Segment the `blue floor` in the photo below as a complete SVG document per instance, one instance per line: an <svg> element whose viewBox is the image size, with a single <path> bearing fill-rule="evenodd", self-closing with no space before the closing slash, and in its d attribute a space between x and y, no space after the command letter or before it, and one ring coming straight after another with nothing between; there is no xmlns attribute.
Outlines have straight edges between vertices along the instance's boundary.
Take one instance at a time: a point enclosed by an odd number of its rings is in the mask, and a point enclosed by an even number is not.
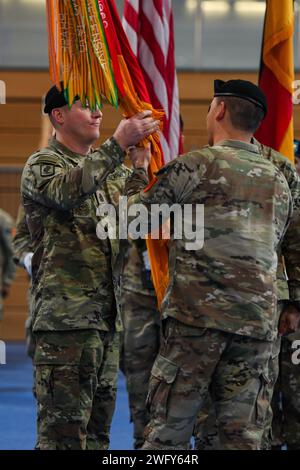
<svg viewBox="0 0 300 470"><path fill-rule="evenodd" d="M36 436L36 416L35 403L32 393L32 368L30 359L26 355L25 344L21 343L7 343L7 350L6 365L0 365L0 450L25 450L34 448ZM111 449L116 450L121 450L132 449L132 426L129 422L128 401L124 378L120 373L116 409L112 425L111 436Z"/></svg>

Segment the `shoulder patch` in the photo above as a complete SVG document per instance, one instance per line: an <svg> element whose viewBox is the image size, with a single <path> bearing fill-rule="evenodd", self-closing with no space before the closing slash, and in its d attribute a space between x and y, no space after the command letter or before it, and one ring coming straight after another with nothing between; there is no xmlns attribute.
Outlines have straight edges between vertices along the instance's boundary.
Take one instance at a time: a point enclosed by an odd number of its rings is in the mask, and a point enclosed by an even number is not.
<svg viewBox="0 0 300 470"><path fill-rule="evenodd" d="M54 176L55 172L55 166L50 164L40 164L40 176L43 177L47 177Z"/></svg>
<svg viewBox="0 0 300 470"><path fill-rule="evenodd" d="M107 180L113 181L114 180L125 178L126 178L131 175L132 171L124 165L119 165L119 166L115 168L115 169L112 173L108 175Z"/></svg>
<svg viewBox="0 0 300 470"><path fill-rule="evenodd" d="M62 167L66 166L65 165L65 160L62 155L58 154L60 153L54 153L53 151L50 153L44 153L38 152L30 156L27 162L28 166L34 166L43 164L47 164Z"/></svg>

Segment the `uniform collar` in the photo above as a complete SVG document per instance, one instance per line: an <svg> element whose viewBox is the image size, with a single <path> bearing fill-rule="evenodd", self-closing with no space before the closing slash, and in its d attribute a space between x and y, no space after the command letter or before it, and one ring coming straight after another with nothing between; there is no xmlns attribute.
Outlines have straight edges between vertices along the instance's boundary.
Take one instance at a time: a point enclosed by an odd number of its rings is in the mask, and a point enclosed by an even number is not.
<svg viewBox="0 0 300 470"><path fill-rule="evenodd" d="M72 151L64 145L58 141L57 140L55 137L52 137L49 142L49 146L55 150L57 150L68 156L72 158L79 158L81 159L86 157L86 155L76 153Z"/></svg>
<svg viewBox="0 0 300 470"><path fill-rule="evenodd" d="M232 147L232 148L245 150L256 154L260 154L259 148L257 144L247 143L243 141L235 140L231 140L227 139L229 140L223 140L214 145L217 146L221 146Z"/></svg>

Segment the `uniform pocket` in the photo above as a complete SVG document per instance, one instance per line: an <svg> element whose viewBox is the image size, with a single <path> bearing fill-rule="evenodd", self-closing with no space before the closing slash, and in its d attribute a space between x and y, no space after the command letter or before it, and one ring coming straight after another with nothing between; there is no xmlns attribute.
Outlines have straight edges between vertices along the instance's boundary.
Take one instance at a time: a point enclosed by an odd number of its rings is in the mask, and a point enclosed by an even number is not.
<svg viewBox="0 0 300 470"><path fill-rule="evenodd" d="M84 344L84 340L78 332L73 333L39 333L36 335L37 343L34 359L34 363L36 367L36 372L37 398L39 403L50 406L69 408L78 408L80 399L80 379L79 374Z"/></svg>
<svg viewBox="0 0 300 470"><path fill-rule="evenodd" d="M40 404L50 406L67 409L71 409L78 408L80 403L80 394L79 371L78 366L37 365L36 370L36 391L37 399Z"/></svg>
<svg viewBox="0 0 300 470"><path fill-rule="evenodd" d="M34 359L34 365L59 366L68 366L79 365L81 361L81 358L84 346L84 338L76 331L71 333L61 332L56 333L54 332L41 333L41 332L36 333L36 347Z"/></svg>
<svg viewBox="0 0 300 470"><path fill-rule="evenodd" d="M70 408L74 409L79 407L80 403L80 391L79 370L79 366L73 365L75 366L54 366L52 371L53 383L53 404L55 407Z"/></svg>
<svg viewBox="0 0 300 470"><path fill-rule="evenodd" d="M146 406L149 413L157 415L162 415L166 418L168 411L168 402L169 396L172 386L175 381L179 368L178 366L163 356L159 355L158 356L152 368L148 393L146 401Z"/></svg>
<svg viewBox="0 0 300 470"><path fill-rule="evenodd" d="M37 399L40 404L45 405L51 406L53 403L53 366L48 366L44 365L42 366L36 366L36 372L35 376L36 384L36 393Z"/></svg>

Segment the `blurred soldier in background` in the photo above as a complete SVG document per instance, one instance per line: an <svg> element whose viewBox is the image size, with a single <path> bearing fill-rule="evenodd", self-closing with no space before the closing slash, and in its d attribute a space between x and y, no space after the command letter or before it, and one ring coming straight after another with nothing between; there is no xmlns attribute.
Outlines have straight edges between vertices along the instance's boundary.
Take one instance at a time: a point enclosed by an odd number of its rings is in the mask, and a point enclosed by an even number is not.
<svg viewBox="0 0 300 470"><path fill-rule="evenodd" d="M17 217L15 235L13 240L14 256L15 263L26 269L31 281L32 269L31 263L33 254L33 248L31 238L26 221L24 207L20 204ZM27 350L28 355L33 359L35 350L35 340L32 328L32 318L30 306L30 288L28 294L28 317L25 323L25 327ZM53 132L53 129L47 115L42 112L41 119L41 134L38 148L40 149L46 147ZM44 98L42 101L44 107ZM35 393L35 384L34 386L34 395Z"/></svg>
<svg viewBox="0 0 300 470"><path fill-rule="evenodd" d="M149 420L149 415L146 405L146 401L151 370L155 359L159 351L161 320L157 305L157 300L151 277L151 269L145 240L138 240L134 241L129 239L128 243L124 249L125 254L122 287L122 317L124 329L122 336L121 356L120 365L126 379L129 400L130 414L134 429L134 449L140 449L144 442L144 429ZM184 121L180 114L180 126L182 149L184 145ZM131 161L125 162L131 167Z"/></svg>
<svg viewBox="0 0 300 470"><path fill-rule="evenodd" d="M294 140L294 146L295 164L296 170L299 176L300 174L300 140Z"/></svg>
<svg viewBox="0 0 300 470"><path fill-rule="evenodd" d="M8 296L11 284L14 278L15 274L15 267L13 259L12 232L13 232L14 222L12 218L8 213L1 209L0 210L0 290L0 321L3 317L3 300Z"/></svg>
<svg viewBox="0 0 300 470"><path fill-rule="evenodd" d="M129 240L126 251L122 285L122 303L123 336L120 366L126 378L131 419L134 427L134 449L140 449L144 442L144 429L149 420L149 415L146 409L146 399L151 371L154 361L159 350L160 328L160 320L155 292L151 279L151 272L145 240Z"/></svg>
<svg viewBox="0 0 300 470"><path fill-rule="evenodd" d="M29 231L26 222L24 209L22 204L19 206L16 224L16 230L15 235L13 241L14 255L14 259L17 264L22 267L26 270L30 279L31 279L31 262L33 254L33 248L31 239ZM28 315L27 319L25 323L25 328L27 348L27 352L29 356L33 359L35 350L35 342L32 330L32 319L30 305L30 295L28 291Z"/></svg>
<svg viewBox="0 0 300 470"><path fill-rule="evenodd" d="M272 449L277 450L285 444L289 450L300 450L300 365L293 363L292 356L295 351L293 347L293 343L300 340L300 329L297 331L283 337L281 343L281 348L279 358L279 376L275 388L272 403L273 414L274 414L272 426L273 432L273 436ZM294 140L295 162L295 166L299 176L300 174L300 140ZM297 240L300 244L300 229L298 226L298 238L294 237L293 249L297 249ZM287 266L288 278L287 285L294 285L294 290L297 286L289 276L288 266ZM300 259L295 255L295 262ZM300 262L298 266L298 271L300 271ZM286 295L283 299L290 298ZM289 301L285 299L285 304ZM284 290L282 285L281 290Z"/></svg>

